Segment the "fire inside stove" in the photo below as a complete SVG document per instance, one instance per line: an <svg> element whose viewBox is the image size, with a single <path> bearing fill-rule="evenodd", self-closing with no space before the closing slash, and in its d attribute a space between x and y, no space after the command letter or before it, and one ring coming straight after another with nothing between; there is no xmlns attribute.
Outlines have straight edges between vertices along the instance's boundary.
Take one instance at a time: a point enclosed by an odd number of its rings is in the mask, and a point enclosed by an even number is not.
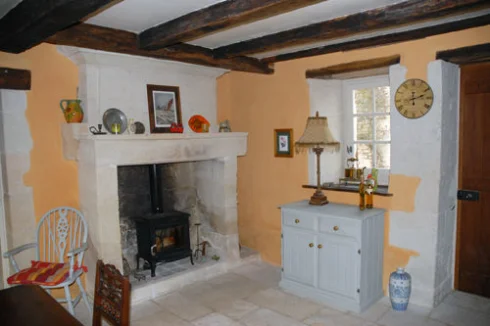
<svg viewBox="0 0 490 326"><path fill-rule="evenodd" d="M157 252L160 252L176 245L177 241L177 233L175 229L166 229L162 230L157 230L155 236L156 248Z"/></svg>

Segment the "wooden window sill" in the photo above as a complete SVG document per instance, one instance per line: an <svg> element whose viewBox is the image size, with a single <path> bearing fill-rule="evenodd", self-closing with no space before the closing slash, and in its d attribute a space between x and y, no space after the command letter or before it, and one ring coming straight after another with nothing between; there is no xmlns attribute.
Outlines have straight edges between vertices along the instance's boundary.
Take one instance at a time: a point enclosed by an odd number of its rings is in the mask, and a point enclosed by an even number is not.
<svg viewBox="0 0 490 326"><path fill-rule="evenodd" d="M331 184L333 185L326 186L322 186L322 190L335 191L344 192L357 193L358 191L358 186L356 185L347 185ZM389 193L388 190L388 186L378 186L378 188L374 193L374 195L389 197L393 196L393 194ZM301 187L305 188L309 188L314 189L318 188L314 185L304 185Z"/></svg>

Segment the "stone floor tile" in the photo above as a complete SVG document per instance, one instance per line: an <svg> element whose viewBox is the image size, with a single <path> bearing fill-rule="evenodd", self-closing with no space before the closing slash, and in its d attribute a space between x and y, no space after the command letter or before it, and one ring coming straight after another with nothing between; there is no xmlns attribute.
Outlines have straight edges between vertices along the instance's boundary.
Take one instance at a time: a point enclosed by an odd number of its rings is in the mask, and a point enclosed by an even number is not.
<svg viewBox="0 0 490 326"><path fill-rule="evenodd" d="M190 299L196 298L204 295L211 290L212 290L212 286L206 281L201 281L203 282L198 282L191 284L185 286L180 290L178 292L183 295Z"/></svg>
<svg viewBox="0 0 490 326"><path fill-rule="evenodd" d="M377 302L365 311L359 314L355 313L351 313L352 315L371 322L375 322L379 320L382 316L390 310L390 307L386 306L385 304L381 302Z"/></svg>
<svg viewBox="0 0 490 326"><path fill-rule="evenodd" d="M238 267L233 270L234 273L244 276L250 279L258 282L268 287L277 287L281 278L281 271L280 267L276 267L271 265L259 262Z"/></svg>
<svg viewBox="0 0 490 326"><path fill-rule="evenodd" d="M162 310L161 309L159 313L147 316L135 321L131 321L131 326L145 326L149 325L154 326L192 326L192 324L186 321L167 311Z"/></svg>
<svg viewBox="0 0 490 326"><path fill-rule="evenodd" d="M213 309L217 312L227 316L233 319L238 320L247 314L259 308L257 306L250 302L243 300L240 299L236 300L223 302L220 304L216 304Z"/></svg>
<svg viewBox="0 0 490 326"><path fill-rule="evenodd" d="M154 299L155 302L161 307L167 310L181 318L188 321L192 321L196 319L204 316L211 313L212 311L198 302L187 298L179 293L176 292L171 294Z"/></svg>
<svg viewBox="0 0 490 326"><path fill-rule="evenodd" d="M241 324L227 317L217 313L213 313L198 319L193 322L192 324L196 326L240 326Z"/></svg>
<svg viewBox="0 0 490 326"><path fill-rule="evenodd" d="M240 299L245 298L253 294L262 290L266 289L267 287L260 283L239 275L230 274L236 276L228 280L228 281L213 285L213 290L218 292L227 297L234 299Z"/></svg>
<svg viewBox="0 0 490 326"><path fill-rule="evenodd" d="M131 306L130 319L133 321L155 314L159 312L161 308L154 302L150 300L151 301L147 301L140 303Z"/></svg>
<svg viewBox="0 0 490 326"><path fill-rule="evenodd" d="M212 285L213 287L220 286L225 286L238 282L240 282L247 279L243 276L235 273L225 273L227 274L220 275L212 278L207 281L207 283Z"/></svg>
<svg viewBox="0 0 490 326"><path fill-rule="evenodd" d="M426 316L422 314L418 314L412 311L396 311L390 310L382 316L376 323L383 326L444 326L445 324L435 320L430 319Z"/></svg>
<svg viewBox="0 0 490 326"><path fill-rule="evenodd" d="M227 294L226 290L216 288L212 288L202 294L191 297L185 296L188 298L195 301L200 303L202 305L212 309L223 304L224 303L229 302L235 300L235 298L231 297Z"/></svg>
<svg viewBox="0 0 490 326"><path fill-rule="evenodd" d="M437 307L433 310L429 316L430 318L447 324L453 326L486 326L490 325L490 315L452 305L443 302Z"/></svg>
<svg viewBox="0 0 490 326"><path fill-rule="evenodd" d="M276 289L268 289L259 292L247 298L247 300L259 306L273 310L298 320L303 320L308 317L319 311L323 306L313 302L281 291Z"/></svg>
<svg viewBox="0 0 490 326"><path fill-rule="evenodd" d="M243 325L248 326L305 326L305 324L291 318L285 316L276 312L266 309L259 309L243 317L240 321Z"/></svg>
<svg viewBox="0 0 490 326"><path fill-rule="evenodd" d="M490 313L490 299L471 294L458 291L454 291L445 298L444 303L454 306L458 306L464 308L478 311L486 313Z"/></svg>
<svg viewBox="0 0 490 326"><path fill-rule="evenodd" d="M371 326L375 324L352 315L346 313L331 309L322 309L321 311L311 316L302 322L308 325L321 326Z"/></svg>
<svg viewBox="0 0 490 326"><path fill-rule="evenodd" d="M396 312L391 309L389 298L385 297L366 311L360 314L340 311L282 291L278 287L280 276L279 268L262 263L253 262L235 269L231 272L209 280L188 285L177 291L162 297L132 306L131 311L132 325L191 326L203 325L290 326L308 325L315 326L490 326L490 300L461 292L454 292L447 296L442 304L432 310L411 304L406 312ZM76 315L84 325L91 326L91 316L85 311L86 307L81 304L76 309Z"/></svg>

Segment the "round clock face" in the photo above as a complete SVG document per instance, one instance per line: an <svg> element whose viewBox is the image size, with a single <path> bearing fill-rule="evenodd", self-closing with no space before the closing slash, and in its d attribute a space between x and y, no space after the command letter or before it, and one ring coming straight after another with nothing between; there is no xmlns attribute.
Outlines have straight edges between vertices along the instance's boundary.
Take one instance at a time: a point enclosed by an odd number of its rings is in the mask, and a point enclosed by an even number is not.
<svg viewBox="0 0 490 326"><path fill-rule="evenodd" d="M424 81L420 79L408 79L400 85L395 94L395 105L398 111L406 118L415 119L423 116L431 109L433 102L433 92L430 86Z"/></svg>

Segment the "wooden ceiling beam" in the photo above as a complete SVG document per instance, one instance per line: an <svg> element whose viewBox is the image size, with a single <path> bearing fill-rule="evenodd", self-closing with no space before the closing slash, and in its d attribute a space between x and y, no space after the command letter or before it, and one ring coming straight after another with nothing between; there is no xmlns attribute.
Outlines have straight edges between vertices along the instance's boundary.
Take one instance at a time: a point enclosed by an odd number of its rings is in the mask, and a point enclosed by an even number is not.
<svg viewBox="0 0 490 326"><path fill-rule="evenodd" d="M467 64L485 62L490 62L490 43L476 45L443 51L438 51L435 58L456 64Z"/></svg>
<svg viewBox="0 0 490 326"><path fill-rule="evenodd" d="M139 34L139 47L145 49L152 50L202 37L206 35L237 26L291 11L327 0L228 0L188 14L170 21L148 29Z"/></svg>
<svg viewBox="0 0 490 326"><path fill-rule="evenodd" d="M23 70L1 67L0 68L0 89L25 90L31 90L31 72L28 70Z"/></svg>
<svg viewBox="0 0 490 326"><path fill-rule="evenodd" d="M349 51L380 46L388 45L396 43L421 39L432 36L486 25L490 24L490 15L486 14L478 17L459 20L434 26L426 27L412 30L356 40L309 49L270 57L260 60L265 63L271 63L291 60L332 53L345 51Z"/></svg>
<svg viewBox="0 0 490 326"><path fill-rule="evenodd" d="M357 71L387 67L396 64L400 63L400 55L394 55L386 57L377 58L366 60L351 62L317 69L306 70L306 78L323 78L338 74L347 73Z"/></svg>
<svg viewBox="0 0 490 326"><path fill-rule="evenodd" d="M12 53L20 53L40 43L44 40L60 30L72 25L105 6L112 3L118 2L119 0L23 0L0 20L0 50Z"/></svg>
<svg viewBox="0 0 490 326"><path fill-rule="evenodd" d="M410 0L396 4L330 20L269 35L220 47L214 50L215 57L230 57L265 52L330 40L353 35L354 34L372 32L384 29L398 27L405 24L411 24L425 20L438 18L465 12L490 6L490 2L486 0Z"/></svg>
<svg viewBox="0 0 490 326"><path fill-rule="evenodd" d="M141 56L182 62L226 69L265 74L270 74L274 71L266 64L261 62L257 59L245 57L240 57L220 59L215 59L211 50L206 48L185 44L179 44L162 49L150 51L139 48L137 42L137 34L125 31L87 24L79 24L59 32L47 39L46 42L53 44L79 47L111 52Z"/></svg>

